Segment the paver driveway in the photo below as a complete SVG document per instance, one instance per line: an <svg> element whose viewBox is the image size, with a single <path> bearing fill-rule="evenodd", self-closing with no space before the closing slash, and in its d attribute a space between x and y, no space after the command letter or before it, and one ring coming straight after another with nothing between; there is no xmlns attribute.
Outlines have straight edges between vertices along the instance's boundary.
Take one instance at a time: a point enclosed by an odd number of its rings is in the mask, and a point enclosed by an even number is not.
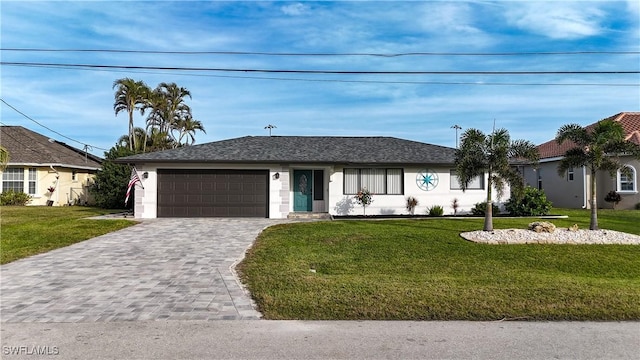
<svg viewBox="0 0 640 360"><path fill-rule="evenodd" d="M235 319L258 319L260 315L230 269L265 227L284 222L265 219L157 219L145 221L138 225L46 253L0 266L0 314L2 322L91 322L172 319L183 320Z"/></svg>

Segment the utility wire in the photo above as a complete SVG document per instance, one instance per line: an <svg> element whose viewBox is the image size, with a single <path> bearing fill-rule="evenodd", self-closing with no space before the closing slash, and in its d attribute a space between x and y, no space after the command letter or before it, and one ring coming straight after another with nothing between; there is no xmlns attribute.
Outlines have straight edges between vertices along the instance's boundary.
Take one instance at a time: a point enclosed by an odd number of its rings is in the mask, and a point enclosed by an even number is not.
<svg viewBox="0 0 640 360"><path fill-rule="evenodd" d="M0 98L0 101L10 108L14 110L16 112L29 120L58 135L69 140L80 144L84 146L93 148L105 151L109 151L106 149L102 148L85 143L74 139L54 130L39 122L30 117L19 110L5 101L4 99Z"/></svg>
<svg viewBox="0 0 640 360"><path fill-rule="evenodd" d="M115 65L81 64L47 63L31 62L7 62L1 61L0 65L17 66L50 67L73 68L100 69L123 69L146 70L187 71L201 72L202 71L225 72L262 73L280 73L303 74L325 74L348 75L565 75L569 74L580 75L607 74L640 74L639 70L588 71L369 71L347 70L299 70L277 69L252 69L248 68L244 69L224 68L188 67L139 66L133 65Z"/></svg>
<svg viewBox="0 0 640 360"><path fill-rule="evenodd" d="M357 56L383 57L426 56L528 56L583 55L639 55L640 51L569 51L547 52L443 52L414 52L392 53L317 53L271 52L231 51L176 51L142 50L104 49L54 49L32 48L0 48L0 51L23 52L74 52L97 53L124 53L147 54L203 55L247 55L270 56Z"/></svg>
<svg viewBox="0 0 640 360"><path fill-rule="evenodd" d="M317 82L352 83L379 84L397 84L420 85L460 85L467 86L471 85L482 86L590 86L613 87L640 87L640 83L524 83L502 82L458 82L436 81L392 81L370 80L320 79L291 78L271 77L249 76L220 75L206 74L181 73L177 74L169 72L157 71L153 71L114 69L69 68L56 66L26 66L29 67L37 67L70 70L96 71L120 73L126 73L170 75L197 77L209 77L218 78L267 80L280 81Z"/></svg>

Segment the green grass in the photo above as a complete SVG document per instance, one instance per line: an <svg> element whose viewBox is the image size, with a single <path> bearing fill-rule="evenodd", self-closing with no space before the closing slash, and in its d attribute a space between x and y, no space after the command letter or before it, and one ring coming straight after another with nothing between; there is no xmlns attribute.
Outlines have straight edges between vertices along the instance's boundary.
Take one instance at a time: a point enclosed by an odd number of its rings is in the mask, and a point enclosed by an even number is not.
<svg viewBox="0 0 640 360"><path fill-rule="evenodd" d="M460 219L389 220L383 221L339 221L278 225L265 230L238 269L264 316L269 319L482 320L517 319L540 320L640 320L640 245L487 245L468 242L459 237L460 232L482 229L482 219ZM599 227L640 234L640 211L615 211L601 210ZM571 217L551 221L559 227L567 227L576 223L583 229L588 228L589 212L581 210L554 210ZM494 221L495 228L525 228L532 219L500 219Z"/></svg>
<svg viewBox="0 0 640 360"><path fill-rule="evenodd" d="M0 211L0 263L2 264L69 245L94 237L121 229L136 224L128 220L89 220L84 218L110 213L108 210L86 207L55 207L1 206Z"/></svg>

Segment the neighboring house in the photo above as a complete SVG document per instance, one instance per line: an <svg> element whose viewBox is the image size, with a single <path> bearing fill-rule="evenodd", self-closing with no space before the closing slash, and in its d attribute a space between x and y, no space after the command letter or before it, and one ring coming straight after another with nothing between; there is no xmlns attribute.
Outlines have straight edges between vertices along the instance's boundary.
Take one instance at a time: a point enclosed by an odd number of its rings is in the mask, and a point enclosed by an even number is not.
<svg viewBox="0 0 640 360"><path fill-rule="evenodd" d="M419 204L414 213L423 215L429 206L442 205L446 214L452 214L451 202L456 197L459 201L459 211L467 212L477 203L486 200L485 178L476 180L464 194L460 189L453 171L455 149L446 147L389 137L354 137L248 136L158 152L133 155L115 161L136 165L143 187L136 186L134 214L136 218L177 217L225 217L232 216L278 218L286 218L292 213L322 213L336 215L363 215L363 208L355 202L354 197L362 188L367 188L373 194L373 203L366 208L366 215L397 215L410 213L405 207L407 196L417 197Z"/></svg>
<svg viewBox="0 0 640 360"><path fill-rule="evenodd" d="M34 198L28 205L46 205L49 200L53 206L93 203L87 188L92 184L94 175L101 166L101 159L93 155L19 126L0 126L0 144L9 152L9 161L6 168L0 172L2 176L2 191L12 190L29 194ZM53 194L48 190L55 187Z"/></svg>
<svg viewBox="0 0 640 360"><path fill-rule="evenodd" d="M559 175L557 169L559 162L565 153L575 145L569 141L565 141L561 146L554 139L538 146L541 159L538 169L527 167L524 173L525 181L530 185L544 190L548 199L552 202L554 207L569 208L589 208L590 190L588 185L590 175L585 168L570 169L563 177ZM612 208L614 204L603 201L608 192L613 190L621 195L622 201L615 207L621 209L633 209L637 203L640 203L640 196L638 192L638 177L640 173L640 161L629 157L622 157L621 161L630 171L630 176L618 171L613 177L607 172L599 172L596 180L597 204L599 208ZM625 131L626 139L640 145L640 112L622 112L606 119L621 123Z"/></svg>

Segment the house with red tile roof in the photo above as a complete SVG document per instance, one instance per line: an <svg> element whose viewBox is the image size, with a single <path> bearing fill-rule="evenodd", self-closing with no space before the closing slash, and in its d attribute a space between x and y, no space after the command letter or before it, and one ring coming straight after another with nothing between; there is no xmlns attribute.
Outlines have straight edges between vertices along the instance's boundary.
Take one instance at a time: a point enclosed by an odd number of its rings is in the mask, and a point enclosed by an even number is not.
<svg viewBox="0 0 640 360"><path fill-rule="evenodd" d="M568 141L559 144L553 139L538 146L541 160L538 169L526 167L524 171L525 180L528 185L544 190L548 199L552 202L554 207L575 208L589 208L590 191L588 186L590 175L585 168L570 169L563 177L559 175L557 169L559 162L567 151L575 146L572 142ZM612 208L614 204L603 201L606 194L613 190L620 194L622 199L615 207L619 209L633 209L640 201L639 187L638 183L640 171L640 161L631 157L622 157L621 162L630 170L629 175L619 171L612 177L607 171L598 173L596 193L598 208ZM612 120L621 124L625 132L625 139L640 145L640 112L622 112L602 120ZM597 122L586 126L587 130L594 126Z"/></svg>
<svg viewBox="0 0 640 360"><path fill-rule="evenodd" d="M20 126L0 126L0 145L8 151L9 159L7 166L0 174L2 181L2 192L10 190L27 193L32 196L32 200L26 205L51 205L55 206L79 204L90 204L93 200L88 190L92 184L94 176L101 167L102 159L93 155Z"/></svg>

